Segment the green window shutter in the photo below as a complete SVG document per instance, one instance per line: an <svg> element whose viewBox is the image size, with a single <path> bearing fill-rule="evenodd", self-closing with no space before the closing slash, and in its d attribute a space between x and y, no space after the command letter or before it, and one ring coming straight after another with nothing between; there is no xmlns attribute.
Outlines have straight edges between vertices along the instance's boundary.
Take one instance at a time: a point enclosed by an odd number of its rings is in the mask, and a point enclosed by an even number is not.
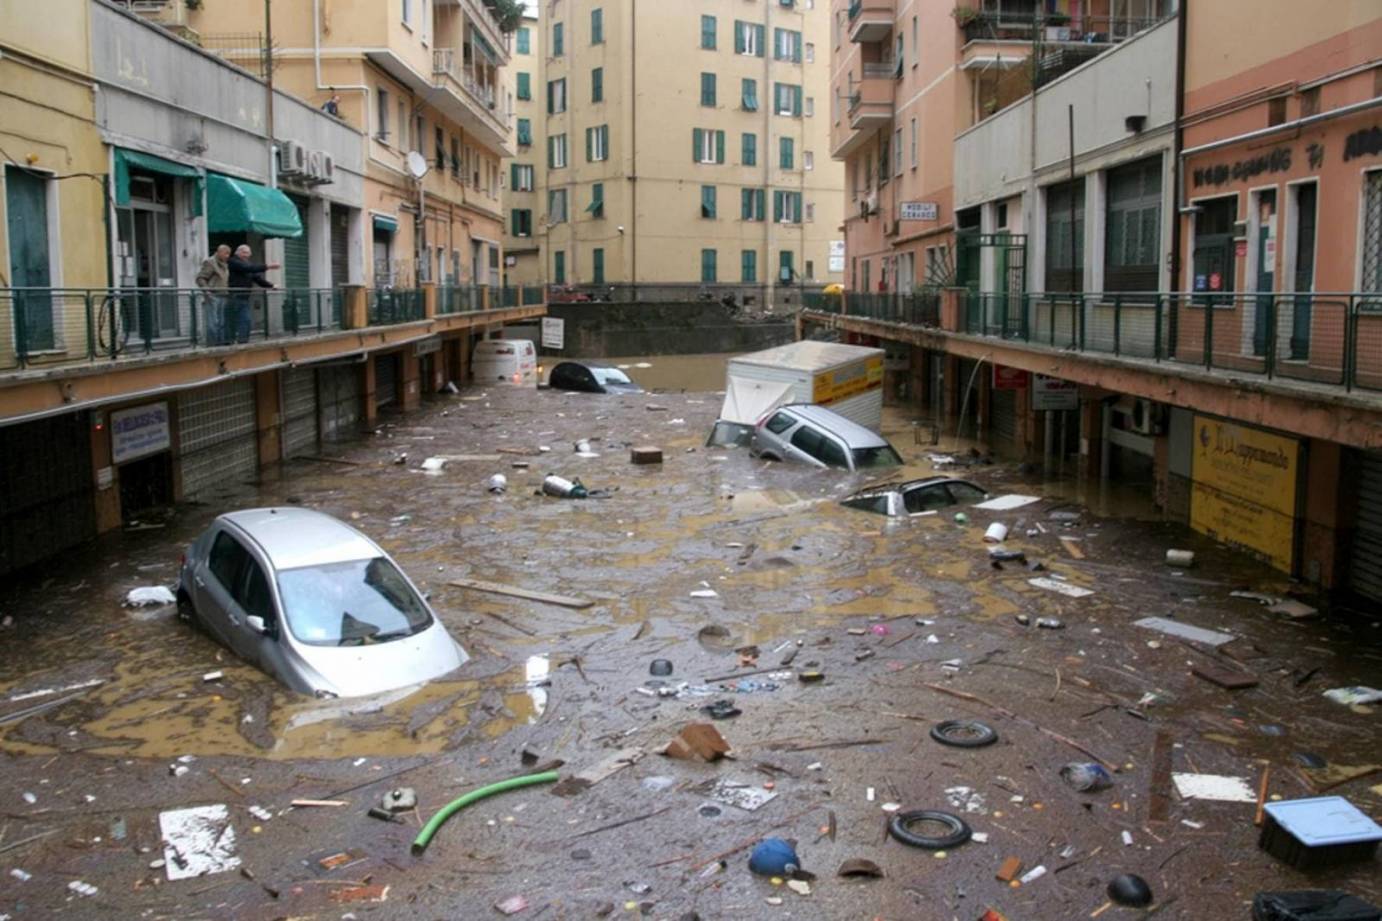
<svg viewBox="0 0 1382 921"><path fill-rule="evenodd" d="M782 250L779 255L779 278L781 279L783 274L782 270L786 269L786 279L790 280L794 267L794 253L789 250Z"/></svg>
<svg viewBox="0 0 1382 921"><path fill-rule="evenodd" d="M593 128L587 128L585 132L585 155L587 163L593 161Z"/></svg>
<svg viewBox="0 0 1382 921"><path fill-rule="evenodd" d="M792 32L793 39L792 54L792 61L795 63L801 63L802 59L802 34L799 32Z"/></svg>
<svg viewBox="0 0 1382 921"><path fill-rule="evenodd" d="M701 42L700 46L702 49L713 50L716 48L716 17L708 15L701 15Z"/></svg>
<svg viewBox="0 0 1382 921"><path fill-rule="evenodd" d="M596 103L603 101L603 67L597 67L592 70L591 79L591 102Z"/></svg>
<svg viewBox="0 0 1382 921"><path fill-rule="evenodd" d="M766 215L766 190L761 188L754 190L755 198L755 213L758 220L763 220Z"/></svg>
<svg viewBox="0 0 1382 921"><path fill-rule="evenodd" d="M779 191L775 191L773 197L773 218L774 222L781 222L783 218L783 193Z"/></svg>
<svg viewBox="0 0 1382 921"><path fill-rule="evenodd" d="M531 91L530 74L523 72L517 73L517 98L523 100L527 100L531 99Z"/></svg>
<svg viewBox="0 0 1382 921"><path fill-rule="evenodd" d="M750 79L742 79L741 101L742 107L747 111L756 111L758 107L756 95L756 80Z"/></svg>
<svg viewBox="0 0 1382 921"><path fill-rule="evenodd" d="M795 117L802 117L802 101L803 95L801 86L791 87L792 99L792 110Z"/></svg>
<svg viewBox="0 0 1382 921"><path fill-rule="evenodd" d="M591 11L591 44L599 44L603 42L603 10L598 8Z"/></svg>
<svg viewBox="0 0 1382 921"><path fill-rule="evenodd" d="M734 23L734 33L735 45L734 49L736 54L743 54L745 50L745 35L744 30L746 25L744 22L736 20Z"/></svg>
<svg viewBox="0 0 1382 921"><path fill-rule="evenodd" d="M526 54L530 54L530 30L527 28L519 28L517 31L517 53Z"/></svg>
<svg viewBox="0 0 1382 921"><path fill-rule="evenodd" d="M601 143L602 155L602 159L608 160L610 152L609 137L609 129L608 125L603 125L598 128Z"/></svg>
<svg viewBox="0 0 1382 921"><path fill-rule="evenodd" d="M700 162L703 148L703 129L697 128L693 128L693 162Z"/></svg>
<svg viewBox="0 0 1382 921"><path fill-rule="evenodd" d="M700 76L700 85L701 89L700 104L706 107L714 107L716 104L716 81L715 74L702 72Z"/></svg>
<svg viewBox="0 0 1382 921"><path fill-rule="evenodd" d="M561 57L564 53L564 23L556 23L553 25L552 38L552 55L555 57Z"/></svg>
<svg viewBox="0 0 1382 921"><path fill-rule="evenodd" d="M786 170L792 170L794 160L793 139L783 136L780 140L780 168Z"/></svg>
<svg viewBox="0 0 1382 921"><path fill-rule="evenodd" d="M596 248L592 250L592 282L595 284L605 284L605 253L603 248Z"/></svg>
<svg viewBox="0 0 1382 921"><path fill-rule="evenodd" d="M713 249L703 249L701 252L701 279L702 283L715 283L717 279L716 264L717 252Z"/></svg>
<svg viewBox="0 0 1382 921"><path fill-rule="evenodd" d="M756 283L756 250L743 250L741 258L741 282L746 283Z"/></svg>
<svg viewBox="0 0 1382 921"><path fill-rule="evenodd" d="M510 189L517 190L519 186L519 169L518 164L511 164Z"/></svg>
<svg viewBox="0 0 1382 921"><path fill-rule="evenodd" d="M721 130L715 132L716 152L716 164L725 164L725 131Z"/></svg>
<svg viewBox="0 0 1382 921"><path fill-rule="evenodd" d="M518 209L514 209L511 213L512 228L511 232L514 237L520 236L520 213Z"/></svg>
<svg viewBox="0 0 1382 921"><path fill-rule="evenodd" d="M751 219L752 193L752 189L741 189L741 219L746 221Z"/></svg>
<svg viewBox="0 0 1382 921"><path fill-rule="evenodd" d="M702 186L701 191L701 217L711 219L716 218L716 188L713 186Z"/></svg>
<svg viewBox="0 0 1382 921"><path fill-rule="evenodd" d="M564 251L555 251L553 255L554 276L553 281L558 284L564 284L566 280L565 267L565 255Z"/></svg>
<svg viewBox="0 0 1382 921"><path fill-rule="evenodd" d="M517 119L517 143L520 145L531 145L531 123L529 119L523 118Z"/></svg>
<svg viewBox="0 0 1382 921"><path fill-rule="evenodd" d="M763 57L765 53L764 47L765 45L765 25L757 24L753 26L756 38L756 57Z"/></svg>
<svg viewBox="0 0 1382 921"><path fill-rule="evenodd" d="M751 133L744 133L742 136L742 165L747 166L752 166L756 165L756 135Z"/></svg>
<svg viewBox="0 0 1382 921"><path fill-rule="evenodd" d="M592 186L592 195L590 204L585 208L586 212L597 218L603 216L603 183L594 183Z"/></svg>
<svg viewBox="0 0 1382 921"><path fill-rule="evenodd" d="M554 81L548 81L547 86L547 91L546 110L549 115L554 114Z"/></svg>

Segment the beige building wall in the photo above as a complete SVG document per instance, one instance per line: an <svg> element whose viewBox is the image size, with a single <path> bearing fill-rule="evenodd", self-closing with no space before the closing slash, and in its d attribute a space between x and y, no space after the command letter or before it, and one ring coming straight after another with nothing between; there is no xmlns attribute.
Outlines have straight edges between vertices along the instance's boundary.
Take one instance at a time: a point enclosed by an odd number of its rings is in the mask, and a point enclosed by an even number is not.
<svg viewBox="0 0 1382 921"><path fill-rule="evenodd" d="M504 248L506 256L505 276L509 284L542 284L546 277L538 219L545 211L546 163L546 129L543 42L544 33L537 15L526 16L515 38L511 64L515 85L515 156L506 160L503 167L505 226ZM524 172L531 171L531 182L516 175L515 167ZM527 98L522 98L522 83L527 81ZM515 224L515 211L520 214L521 227Z"/></svg>
<svg viewBox="0 0 1382 921"><path fill-rule="evenodd" d="M542 280L575 284L636 282L698 285L711 276L707 251L713 252L713 279L719 283L741 283L750 269L753 284L775 283L785 259L790 261L793 283L840 281L843 272L830 270L831 241L842 241L844 170L829 157L829 9L825 0L795 3L712 0L695 4L616 0L543 0L531 48L533 145L516 159L534 165L540 182L531 207ZM701 163L692 150L697 129L723 139L723 162ZM774 113L774 84L800 89L800 116ZM775 29L798 34L796 59L775 60ZM750 43L762 41L761 55L736 50L736 22L756 27ZM743 219L743 190L761 190L763 220ZM567 111L548 113L548 86L565 79ZM794 220L774 221L774 193L791 194ZM702 74L714 74L714 105L702 105ZM702 17L713 17L714 48L702 48ZM551 148L565 138L566 166L550 167ZM714 187L714 216L702 215L704 187ZM551 210L553 195L566 193L566 220ZM589 212L596 185L602 186L603 214ZM592 42L594 11L602 18L603 41ZM603 100L593 99L594 70L602 72ZM745 108L744 80L754 80L753 108ZM745 163L744 135L753 135L753 162ZM791 167L783 168L782 139L791 141ZM603 160L595 149L595 135L609 139ZM553 33L560 25L563 53L554 55ZM504 203L510 213L528 198ZM718 144L712 139L709 153L718 161Z"/></svg>
<svg viewBox="0 0 1382 921"><path fill-rule="evenodd" d="M501 281L503 226L501 159L513 150L513 80L508 64L509 38L500 32L481 1L321 0L317 3L274 3L272 22L276 85L318 106L338 93L340 117L364 131L366 173L363 233L367 285L409 287L427 279L445 284L497 284ZM184 19L191 36L214 50L224 42L217 37L246 32L245 6L225 0L203 0L199 7L164 14ZM407 163L409 152L421 153L429 169L419 182ZM478 49L482 41L498 61L490 66Z"/></svg>

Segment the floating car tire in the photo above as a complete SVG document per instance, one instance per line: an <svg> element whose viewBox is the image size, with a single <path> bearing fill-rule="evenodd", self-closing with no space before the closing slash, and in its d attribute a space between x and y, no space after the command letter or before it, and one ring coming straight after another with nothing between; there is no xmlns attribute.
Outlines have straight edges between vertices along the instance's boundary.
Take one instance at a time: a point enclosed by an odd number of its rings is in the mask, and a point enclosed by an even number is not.
<svg viewBox="0 0 1382 921"><path fill-rule="evenodd" d="M964 843L970 839L972 832L969 826L957 816L945 812L925 810L896 813L889 822L889 833L897 840L910 846L934 850L948 849ZM951 833L940 836L929 836L917 834L910 829L909 825L919 822L928 822L939 823L949 828Z"/></svg>
<svg viewBox="0 0 1382 921"><path fill-rule="evenodd" d="M992 727L982 722L971 720L950 720L938 724L930 730L931 737L938 742L952 747L975 748L987 746L997 741L997 733Z"/></svg>

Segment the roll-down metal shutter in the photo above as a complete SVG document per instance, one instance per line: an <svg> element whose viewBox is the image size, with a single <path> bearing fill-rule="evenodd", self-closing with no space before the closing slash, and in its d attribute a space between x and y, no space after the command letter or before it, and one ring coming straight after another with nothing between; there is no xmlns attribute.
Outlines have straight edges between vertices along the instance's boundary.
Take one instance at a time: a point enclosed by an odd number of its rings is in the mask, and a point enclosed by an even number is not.
<svg viewBox="0 0 1382 921"><path fill-rule="evenodd" d="M318 418L316 370L310 368L290 368L283 371L284 421L285 454L289 457L307 453L313 453L317 450Z"/></svg>
<svg viewBox="0 0 1382 921"><path fill-rule="evenodd" d="M1357 594L1382 603L1382 454L1362 451L1354 453L1358 475L1358 505L1356 526L1350 565L1350 586Z"/></svg>
<svg viewBox="0 0 1382 921"><path fill-rule="evenodd" d="M288 194L289 198L297 208L303 231L301 236L284 238L284 256L283 267L284 287L291 289L306 289L310 287L310 256L311 250L309 232L308 201L299 196Z"/></svg>
<svg viewBox="0 0 1382 921"><path fill-rule="evenodd" d="M395 403L397 396L398 356L395 354L377 355L375 362L375 387L376 405L381 407Z"/></svg>
<svg viewBox="0 0 1382 921"><path fill-rule="evenodd" d="M991 394L991 436L993 441L1010 447L1017 439L1017 392L1012 390L993 390Z"/></svg>
<svg viewBox="0 0 1382 921"><path fill-rule="evenodd" d="M361 392L360 381L363 370L362 364L351 364L318 368L320 427L321 436L324 441L339 441L357 436L361 405Z"/></svg>
<svg viewBox="0 0 1382 921"><path fill-rule="evenodd" d="M347 209L338 205L332 205L330 215L330 239L331 283L333 288L348 284L349 216Z"/></svg>
<svg viewBox="0 0 1382 921"><path fill-rule="evenodd" d="M96 536L89 419L86 413L80 411L22 424L0 427L0 573L6 573L51 556Z"/></svg>
<svg viewBox="0 0 1382 921"><path fill-rule="evenodd" d="M254 379L244 378L179 393L177 401L179 462L182 475L182 497L189 499L203 498L218 491L229 490L256 478L258 473L258 446Z"/></svg>

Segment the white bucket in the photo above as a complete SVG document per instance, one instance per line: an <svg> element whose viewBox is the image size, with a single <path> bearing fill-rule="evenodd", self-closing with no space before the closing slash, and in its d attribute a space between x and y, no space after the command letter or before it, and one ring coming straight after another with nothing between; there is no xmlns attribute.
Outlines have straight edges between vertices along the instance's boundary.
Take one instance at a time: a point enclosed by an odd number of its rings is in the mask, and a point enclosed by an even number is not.
<svg viewBox="0 0 1382 921"><path fill-rule="evenodd" d="M1000 543L1004 541L1008 533L1008 529L1006 525L1000 522L994 522L989 525L984 535L984 541L991 543Z"/></svg>
<svg viewBox="0 0 1382 921"><path fill-rule="evenodd" d="M1167 565L1180 568L1188 568L1194 566L1195 552L1186 550L1171 549L1166 552L1165 561Z"/></svg>

